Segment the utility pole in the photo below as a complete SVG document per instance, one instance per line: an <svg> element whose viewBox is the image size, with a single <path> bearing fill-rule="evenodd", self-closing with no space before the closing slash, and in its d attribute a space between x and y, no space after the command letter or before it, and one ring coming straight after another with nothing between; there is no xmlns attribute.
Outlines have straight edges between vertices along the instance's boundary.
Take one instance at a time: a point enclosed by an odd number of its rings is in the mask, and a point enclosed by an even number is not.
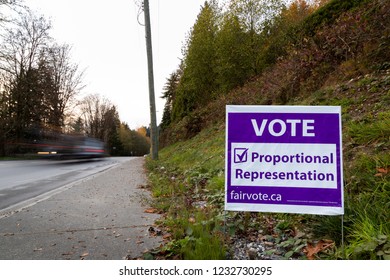
<svg viewBox="0 0 390 280"><path fill-rule="evenodd" d="M144 9L145 23L146 43L147 53L148 69L149 91L150 108L151 128L151 150L153 160L158 160L158 133L156 117L155 95L154 90L154 86L153 63L152 45L151 32L150 19L149 4L149 0L144 0Z"/></svg>

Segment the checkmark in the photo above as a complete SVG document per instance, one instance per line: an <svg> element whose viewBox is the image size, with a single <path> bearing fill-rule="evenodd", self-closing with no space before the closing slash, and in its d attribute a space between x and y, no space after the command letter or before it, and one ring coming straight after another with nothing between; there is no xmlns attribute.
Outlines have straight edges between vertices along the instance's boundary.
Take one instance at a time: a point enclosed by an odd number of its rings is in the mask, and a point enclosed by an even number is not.
<svg viewBox="0 0 390 280"><path fill-rule="evenodd" d="M234 163L242 163L247 161L248 148L235 148L234 151Z"/></svg>

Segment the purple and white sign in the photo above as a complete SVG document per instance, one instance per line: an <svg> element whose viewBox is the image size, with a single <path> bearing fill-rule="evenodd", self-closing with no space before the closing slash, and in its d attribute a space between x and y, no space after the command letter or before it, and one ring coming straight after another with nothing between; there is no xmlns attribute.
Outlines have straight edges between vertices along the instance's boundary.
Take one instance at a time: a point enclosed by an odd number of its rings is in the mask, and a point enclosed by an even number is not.
<svg viewBox="0 0 390 280"><path fill-rule="evenodd" d="M226 105L226 151L225 210L292 213L332 215L340 215L344 214L343 196L341 110L340 106L246 106Z"/></svg>

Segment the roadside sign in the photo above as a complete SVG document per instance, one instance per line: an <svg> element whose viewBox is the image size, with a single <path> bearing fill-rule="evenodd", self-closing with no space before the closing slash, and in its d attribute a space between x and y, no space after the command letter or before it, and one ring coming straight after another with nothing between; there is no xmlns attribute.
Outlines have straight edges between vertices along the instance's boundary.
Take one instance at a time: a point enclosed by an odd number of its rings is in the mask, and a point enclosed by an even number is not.
<svg viewBox="0 0 390 280"><path fill-rule="evenodd" d="M341 110L340 106L252 106L226 105L226 125L225 210L311 214L334 215L340 215L344 214L343 194L342 149Z"/></svg>

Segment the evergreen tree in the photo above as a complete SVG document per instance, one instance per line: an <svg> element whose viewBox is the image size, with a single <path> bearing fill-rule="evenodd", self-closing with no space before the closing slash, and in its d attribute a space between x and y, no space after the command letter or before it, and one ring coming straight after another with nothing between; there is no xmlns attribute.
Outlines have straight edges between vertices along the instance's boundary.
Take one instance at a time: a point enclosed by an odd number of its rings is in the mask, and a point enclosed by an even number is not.
<svg viewBox="0 0 390 280"><path fill-rule="evenodd" d="M216 65L216 52L215 41L218 28L217 21L218 8L215 2L205 2L198 17L196 22L193 27L186 45L184 49L183 72L177 91L172 114L173 119L179 119L189 114L192 110L208 103L213 98L217 88L216 78L217 76L215 65Z"/></svg>
<svg viewBox="0 0 390 280"><path fill-rule="evenodd" d="M168 127L171 122L171 118L173 102L174 102L178 85L180 80L180 70L176 70L178 71L173 72L167 80L167 81L163 89L164 89L163 96L162 94L161 98L165 99L165 104L162 119L160 126L160 129L164 130L164 129Z"/></svg>
<svg viewBox="0 0 390 280"><path fill-rule="evenodd" d="M217 59L217 67L216 65L218 87L220 92L225 93L235 87L243 84L253 73L251 66L252 59L250 55L249 42L249 37L240 23L238 17L229 13L226 13L222 21L220 30L217 35L216 43Z"/></svg>

